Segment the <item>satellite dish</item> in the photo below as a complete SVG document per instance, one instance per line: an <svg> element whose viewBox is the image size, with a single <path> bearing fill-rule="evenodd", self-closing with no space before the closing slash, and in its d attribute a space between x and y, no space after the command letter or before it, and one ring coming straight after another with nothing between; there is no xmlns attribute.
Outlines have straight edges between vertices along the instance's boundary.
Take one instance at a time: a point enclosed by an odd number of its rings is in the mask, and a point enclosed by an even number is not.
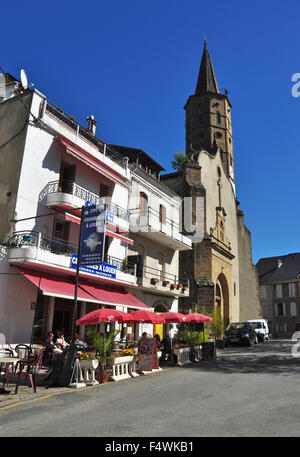
<svg viewBox="0 0 300 457"><path fill-rule="evenodd" d="M28 85L28 81L26 73L24 69L21 69L20 73L20 77L21 83L24 89L27 89Z"/></svg>

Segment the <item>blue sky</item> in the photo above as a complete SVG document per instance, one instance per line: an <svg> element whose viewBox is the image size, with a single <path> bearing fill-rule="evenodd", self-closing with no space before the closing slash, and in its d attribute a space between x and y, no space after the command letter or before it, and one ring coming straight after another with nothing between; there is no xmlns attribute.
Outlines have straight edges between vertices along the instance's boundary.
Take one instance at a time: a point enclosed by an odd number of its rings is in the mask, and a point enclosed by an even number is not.
<svg viewBox="0 0 300 457"><path fill-rule="evenodd" d="M299 27L300 4L296 1L282 2L252 0L247 3L235 0L209 2L198 0L153 0L103 1L73 2L16 2L2 4L0 36L1 43L0 66L18 77L20 68L25 68L30 81L53 102L85 124L87 115L94 114L98 122L97 135L107 142L142 148L171 172L170 165L174 152L183 149L185 137L183 107L188 97L195 89L205 34L220 89L227 88L233 107L232 112L235 166L237 182L237 196L245 213L245 222L252 233L253 260L256 264L258 258L300 251L299 236L300 214L298 209L300 98L292 98L292 74L300 72Z"/></svg>

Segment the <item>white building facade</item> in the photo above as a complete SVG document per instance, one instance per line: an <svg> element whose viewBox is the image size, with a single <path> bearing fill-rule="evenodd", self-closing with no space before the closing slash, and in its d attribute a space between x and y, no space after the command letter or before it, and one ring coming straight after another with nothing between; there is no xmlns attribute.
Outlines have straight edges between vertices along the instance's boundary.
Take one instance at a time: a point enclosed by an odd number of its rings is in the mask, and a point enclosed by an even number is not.
<svg viewBox="0 0 300 457"><path fill-rule="evenodd" d="M0 222L0 331L10 343L26 342L43 340L49 331L64 331L66 338L72 334L76 266L82 206L105 203L107 208L104 262L102 266L81 268L78 292L78 305L76 319L101 306L109 306L127 312L137 309L176 310L178 296L188 294L188 284L178 277L178 251L191 248L191 241L180 233L179 219L181 200L175 193L166 188L155 178L140 168L136 171L126 155L96 138L94 117L89 118L89 127L85 128L53 104L42 94L36 90L24 90L10 75L6 75L7 86L13 84L14 90L0 100L0 190L0 206L2 215ZM157 329L140 326L133 330L136 340L145 329L152 333ZM142 193L148 197L147 206L139 207ZM123 338L131 329L123 328ZM142 264L135 257L144 255ZM83 326L79 332L84 335Z"/></svg>

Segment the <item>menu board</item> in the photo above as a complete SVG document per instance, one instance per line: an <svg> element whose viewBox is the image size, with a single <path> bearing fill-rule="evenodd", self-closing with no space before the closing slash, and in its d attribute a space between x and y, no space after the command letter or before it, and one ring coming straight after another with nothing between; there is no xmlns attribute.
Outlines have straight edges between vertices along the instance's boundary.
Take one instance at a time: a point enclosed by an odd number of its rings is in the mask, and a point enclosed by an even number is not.
<svg viewBox="0 0 300 457"><path fill-rule="evenodd" d="M140 341L138 353L138 359L136 369L138 371L152 371L152 369L159 369L159 364L157 354L157 347L155 338L142 338Z"/></svg>

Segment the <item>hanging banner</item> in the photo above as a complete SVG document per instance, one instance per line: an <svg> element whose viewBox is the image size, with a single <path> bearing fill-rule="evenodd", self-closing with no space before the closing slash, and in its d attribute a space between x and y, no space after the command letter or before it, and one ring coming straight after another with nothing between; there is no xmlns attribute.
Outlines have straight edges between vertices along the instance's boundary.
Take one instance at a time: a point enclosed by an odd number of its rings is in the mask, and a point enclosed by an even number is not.
<svg viewBox="0 0 300 457"><path fill-rule="evenodd" d="M80 266L78 270L94 274L101 276L110 278L114 279L116 278L117 268L116 266L105 263L101 263L103 264L85 267ZM77 267L77 258L78 258L77 254L72 254L71 263L71 268L76 269Z"/></svg>
<svg viewBox="0 0 300 457"><path fill-rule="evenodd" d="M94 206L87 206L82 209L82 229L80 263L80 267L86 266L97 265L103 263L105 237L106 217L106 204Z"/></svg>

